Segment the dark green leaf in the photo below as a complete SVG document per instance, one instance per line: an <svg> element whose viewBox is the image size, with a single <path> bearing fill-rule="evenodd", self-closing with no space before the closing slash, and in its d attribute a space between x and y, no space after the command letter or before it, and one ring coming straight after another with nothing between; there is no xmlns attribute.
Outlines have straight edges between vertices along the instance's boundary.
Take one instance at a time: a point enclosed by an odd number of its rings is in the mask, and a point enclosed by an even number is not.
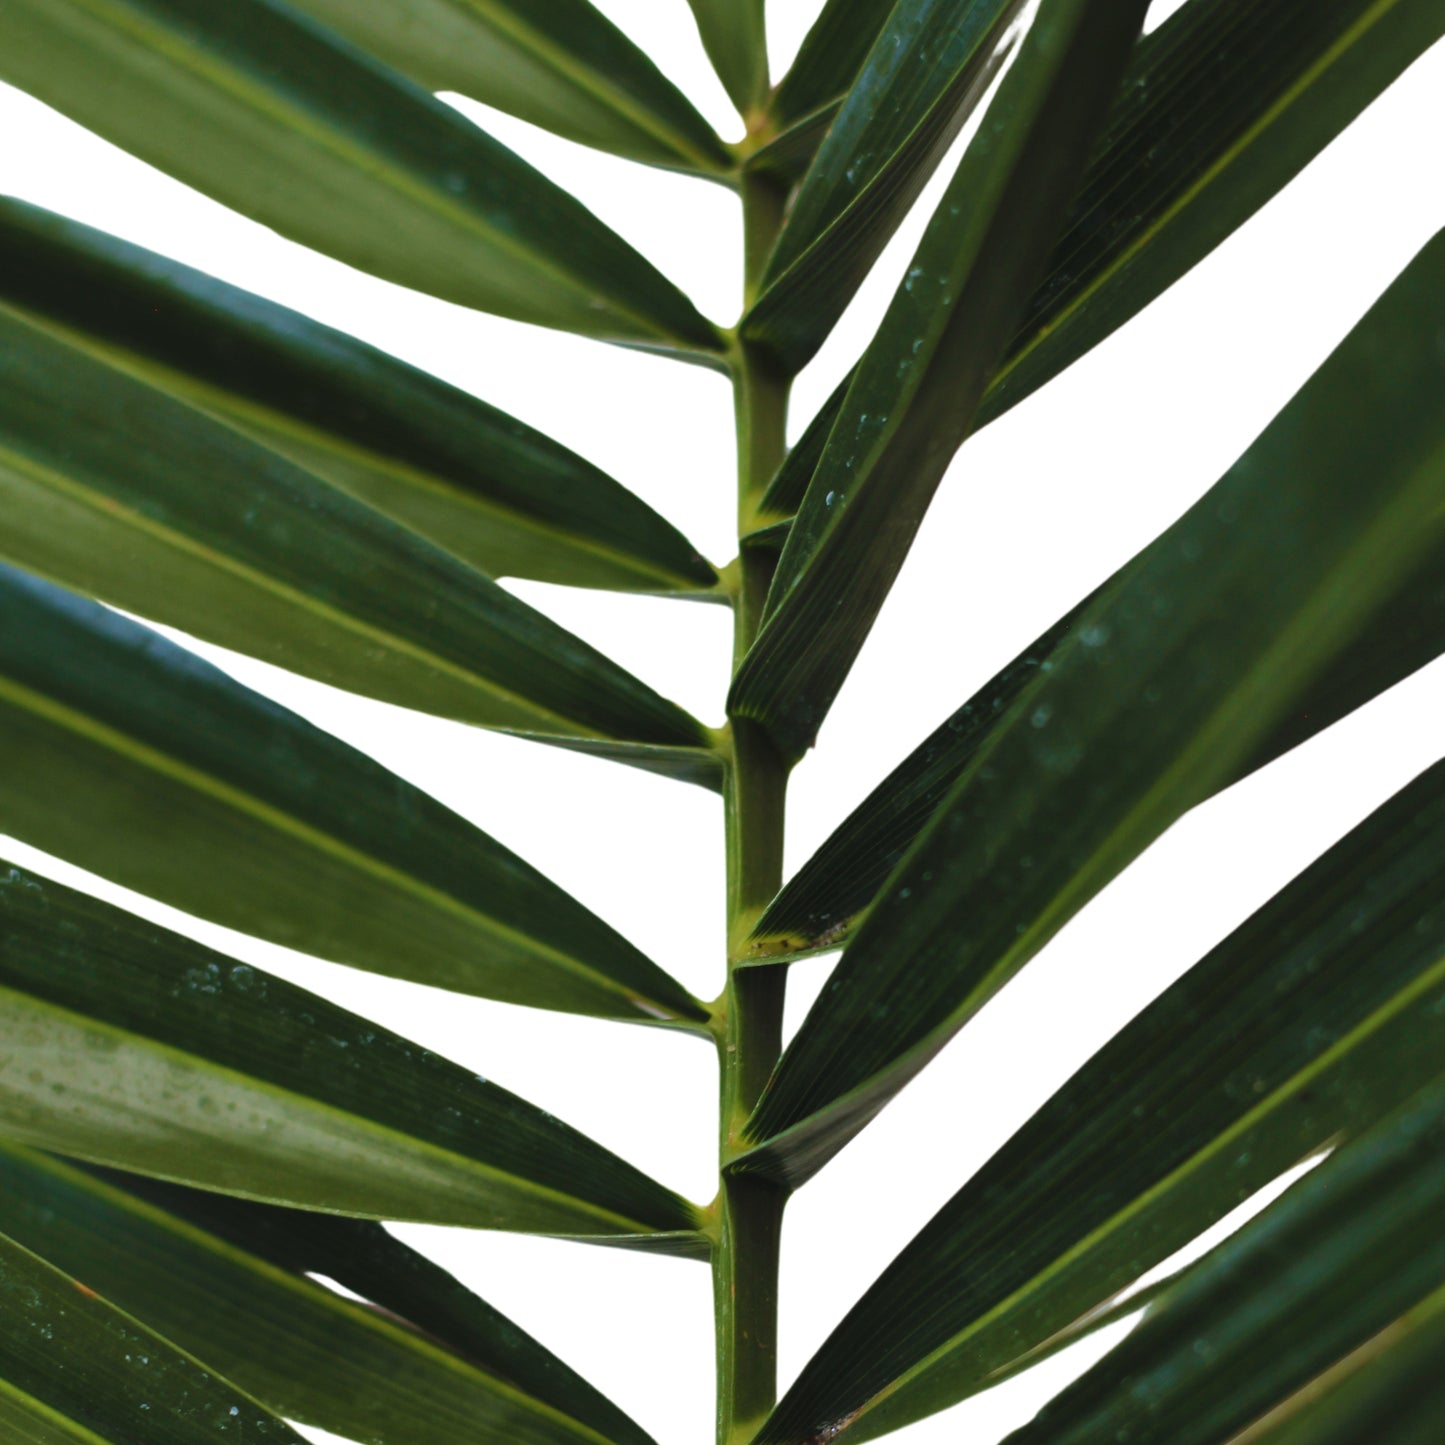
<svg viewBox="0 0 1445 1445"><path fill-rule="evenodd" d="M806 174L814 156L837 110L836 103L789 127L761 145L746 158L744 165L746 172L759 172L783 181L786 189L792 187Z"/></svg>
<svg viewBox="0 0 1445 1445"><path fill-rule="evenodd" d="M1286 184L1412 62L1445 33L1445 7L1435 0L1192 0L1142 42L1044 279L1024 313L1022 324L978 414L976 426L994 419L1057 374L1173 284Z"/></svg>
<svg viewBox="0 0 1445 1445"><path fill-rule="evenodd" d="M1092 133L1115 89L1144 10L1144 0L1045 0L941 203L855 379L779 562L760 635L735 678L728 711L763 724L784 758L795 759L809 746L905 557L926 508L1014 326L1087 155Z"/></svg>
<svg viewBox="0 0 1445 1445"><path fill-rule="evenodd" d="M838 947L974 757L1069 634L1092 597L1071 612L996 675L913 752L854 810L783 888L759 918L748 939L748 962L760 964L794 959Z"/></svg>
<svg viewBox="0 0 1445 1445"><path fill-rule="evenodd" d="M1239 1445L1391 1445L1438 1445L1441 1419L1445 1417L1445 1378L1440 1367L1445 1354L1445 1289L1436 1292L1307 1385L1237 1437Z"/></svg>
<svg viewBox="0 0 1445 1445"><path fill-rule="evenodd" d="M1257 1418L1445 1285L1445 1236L1438 1225L1445 1200L1445 1085L1435 1084L1334 1156L1194 1268L1125 1341L1039 1413L1034 1422L1008 1437L1009 1445L1087 1445L1120 1438L1134 1445L1224 1445Z"/></svg>
<svg viewBox="0 0 1445 1445"><path fill-rule="evenodd" d="M1016 700L1038 682L1085 609L1122 581L1121 573L1070 612L983 687L892 772L839 827L787 885L759 919L750 942L753 963L783 960L835 947L853 931L862 914L969 763L1009 713ZM1445 553L1442 549L1304 690L1301 702L1271 728L1260 744L1220 786L1228 786L1313 736L1445 653Z"/></svg>
<svg viewBox="0 0 1445 1445"><path fill-rule="evenodd" d="M527 733L707 750L701 725L591 648L461 562L222 423L0 308L0 500L6 511L0 556L124 608L339 686L458 720Z"/></svg>
<svg viewBox="0 0 1445 1445"><path fill-rule="evenodd" d="M430 90L460 92L574 140L641 161L711 175L731 169L731 157L708 124L651 60L587 0L293 0L295 7L320 19Z"/></svg>
<svg viewBox="0 0 1445 1445"><path fill-rule="evenodd" d="M219 1437L304 1445L300 1437L251 1398L98 1296L86 1284L73 1279L7 1237L0 1235L0 1433L15 1445L210 1445Z"/></svg>
<svg viewBox="0 0 1445 1445"><path fill-rule="evenodd" d="M1437 341L1445 316L1445 239L1433 240L1225 477L1082 616L1042 682L1027 689L967 769L893 875L783 1059L748 1128L761 1166L805 1178L856 1133L1077 910L1181 815L1233 777L1305 699L1312 679L1354 643L1383 606L1399 599L1444 548L1445 356Z"/></svg>
<svg viewBox="0 0 1445 1445"><path fill-rule="evenodd" d="M741 324L741 336L785 373L797 373L816 353L1007 57L1010 26L1022 7L1022 0L901 0L885 24L790 203L786 222L764 269L762 292Z"/></svg>
<svg viewBox="0 0 1445 1445"><path fill-rule="evenodd" d="M839 416L856 371L856 367L848 372L811 419L796 442L788 451L759 503L759 520L754 524L764 529L781 525L790 529L792 519L801 505L809 484L822 458L831 432Z"/></svg>
<svg viewBox="0 0 1445 1445"><path fill-rule="evenodd" d="M534 734L522 734L578 753L619 762L674 779L694 783L716 793L722 789L722 770L718 753L693 746L674 746L613 741L601 738L543 736Z"/></svg>
<svg viewBox="0 0 1445 1445"><path fill-rule="evenodd" d="M704 1249L694 1208L608 1151L494 1084L298 987L67 888L14 867L0 873L0 1043L7 1066L0 1075L0 1124L8 1138L90 1160L245 1197L345 1214L579 1237L690 1255Z"/></svg>
<svg viewBox="0 0 1445 1445"><path fill-rule="evenodd" d="M1367 1128L1440 1072L1445 1056L1445 767L1444 762L1428 771L1348 835L1217 947L1106 1045L956 1194L873 1285L804 1370L761 1437L772 1445L801 1440L830 1421L852 1418L848 1439L870 1439L962 1400L1075 1325L1312 1151Z"/></svg>
<svg viewBox="0 0 1445 1445"><path fill-rule="evenodd" d="M0 1141L0 1229L222 1374L280 1415L358 1440L423 1445L478 1436L530 1445L651 1445L648 1436L541 1345L375 1223L283 1209L109 1173L101 1177L11 1143ZM366 1299L355 1303L313 1278L319 1274Z"/></svg>
<svg viewBox="0 0 1445 1445"><path fill-rule="evenodd" d="M894 0L828 0L806 36L789 71L779 84L768 109L780 127L787 128L838 102L853 83L876 38L894 7Z"/></svg>
<svg viewBox="0 0 1445 1445"><path fill-rule="evenodd" d="M356 751L133 622L36 580L0 567L0 746L10 763L0 774L0 831L195 914L320 956L388 975L502 1000L635 1020L668 1019L696 1027L706 1013L690 994L599 919L519 858L437 802Z"/></svg>
<svg viewBox="0 0 1445 1445"><path fill-rule="evenodd" d="M787 521L746 534L741 540L742 549L770 555L775 558L780 554L786 539L790 525Z"/></svg>
<svg viewBox="0 0 1445 1445"><path fill-rule="evenodd" d="M1039 287L1024 310L1024 320L973 421L975 429L994 419L1057 374L1162 293L1274 195L1445 30L1438 0L1279 0L1267 6L1247 0L1191 0L1137 46L1114 110ZM764 526L796 513L851 380L851 373L809 425L804 455L788 458L763 500L759 519Z"/></svg>
<svg viewBox="0 0 1445 1445"><path fill-rule="evenodd" d="M204 408L493 576L513 575L551 582L654 592L695 591L717 587L715 571L671 525L601 471L553 441L478 400L363 343L297 313L157 255L18 201L0 197L0 304L178 398Z"/></svg>
<svg viewBox="0 0 1445 1445"><path fill-rule="evenodd" d="M769 80L764 9L764 0L688 0L704 47L733 104L744 117L752 118L767 98Z"/></svg>
<svg viewBox="0 0 1445 1445"><path fill-rule="evenodd" d="M451 108L276 0L10 0L0 75L144 160L291 238L379 276L457 302L519 319L715 362L722 343L715 328L655 268L581 205Z"/></svg>

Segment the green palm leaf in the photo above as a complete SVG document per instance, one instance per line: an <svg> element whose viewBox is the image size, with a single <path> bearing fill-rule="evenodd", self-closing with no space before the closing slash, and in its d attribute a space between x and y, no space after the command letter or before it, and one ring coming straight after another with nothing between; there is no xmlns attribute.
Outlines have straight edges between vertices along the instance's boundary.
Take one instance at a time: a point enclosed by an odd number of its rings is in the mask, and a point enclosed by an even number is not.
<svg viewBox="0 0 1445 1445"><path fill-rule="evenodd" d="M894 8L894 0L827 0L805 38L790 69L777 86L769 108L779 127L787 128L839 102L852 85L875 40Z"/></svg>
<svg viewBox="0 0 1445 1445"><path fill-rule="evenodd" d="M794 760L809 747L906 555L927 506L1043 263L1046 241L1077 183L1095 125L1102 117L1142 18L1143 4L1105 4L1100 0L1045 0L938 209L849 391L847 404L778 562L760 634L734 679L728 712L761 723L785 759Z"/></svg>
<svg viewBox="0 0 1445 1445"><path fill-rule="evenodd" d="M871 1439L964 1399L1086 1318L1310 1152L1363 1131L1440 1072L1445 1042L1445 766L1438 764L1362 823L1220 944L1110 1041L955 1195L870 1288L803 1371L761 1438L770 1445L802 1440L820 1423L851 1417L848 1439Z"/></svg>
<svg viewBox="0 0 1445 1445"><path fill-rule="evenodd" d="M754 925L745 962L783 961L837 946L852 933L898 863L970 763L1031 689L1040 685L1087 609L1122 583L1123 572L1080 603L979 690L878 785L785 886ZM1404 588L1306 688L1299 704L1283 717L1221 786L1227 787L1333 724L1445 652L1445 553L1409 580Z"/></svg>
<svg viewBox="0 0 1445 1445"><path fill-rule="evenodd" d="M986 425L1060 372L1161 294L1271 198L1445 31L1445 16L1433 0L1283 0L1263 6L1247 0L1191 0L1138 45L1115 105L1045 272L971 426ZM832 393L785 461L760 504L761 526L796 513L841 411L851 376Z"/></svg>
<svg viewBox="0 0 1445 1445"><path fill-rule="evenodd" d="M1445 231L1434 239L1217 485L986 684L893 769L786 885L788 779L829 713L959 445L1123 325L1252 215L1445 33L1445 0L1182 0L1145 36L1147 0L818 0L786 19L764 0L676 0L630 19L619 0L0 0L0 89L19 84L92 159L113 147L310 253L443 302L698 364L726 378L735 412L737 556L717 569L661 515L581 455L360 338L375 326L319 321L99 231L0 195L0 833L214 926L439 991L703 1036L717 1052L716 1194L699 1206L482 1076L313 993L29 870L0 867L0 1436L36 1445L188 1445L194 1438L297 1442L284 1420L370 1445L653 1445L646 1433L537 1341L389 1232L388 1222L504 1231L707 1261L712 1283L717 1445L843 1445L904 1429L1114 1324L1143 1323L1013 1440L1014 1445L1439 1445L1445 1280L1445 761L1382 805L1095 1052L869 1284L780 1400L779 1270L785 1205L1066 923L1180 817L1441 655L1445 624ZM725 978L706 1004L543 874L434 798L143 625L140 618L382 703L691 780L721 795ZM710 727L498 584L510 579L724 604L734 623L725 726ZM719 327L650 261L649 220L633 206L626 239L467 117L486 108L603 187L622 216L638 162L680 173L671 230L714 230L695 180L721 183L741 206L741 316ZM787 399L965 124L971 137L870 345L789 451ZM617 422L693 491L727 449L674 411L701 378L630 390ZM630 1298L608 1285L620 1349L658 1411L676 1389ZM18 163L77 217L106 214L100 187L22 136ZM785 1046L786 962L841 947L843 957ZM566 841L590 804L562 771L524 796L534 820ZM743 121L734 142L669 80L704 57ZM529 383L574 422L609 390L544 364ZM676 904L644 849L629 870L644 908ZM585 1269L562 1267L544 1293L585 1314ZM768 44L812 21L793 65L774 86ZM1200 1253L1264 1189L1281 1196L1221 1249ZM658 608L591 596L589 627ZM910 631L933 665L947 608ZM621 847L640 824L624 802L603 832ZM1418 135L1389 139L1371 164L1396 166ZM660 67L630 35L677 47ZM850 803L875 782L842 764Z"/></svg>
<svg viewBox="0 0 1445 1445"><path fill-rule="evenodd" d="M765 33L764 0L688 0L703 44L717 74L735 107L747 118L756 112L766 98L768 89L768 68Z"/></svg>
<svg viewBox="0 0 1445 1445"><path fill-rule="evenodd" d="M1354 643L1373 615L1403 592L1445 545L1440 497L1445 468L1445 419L1437 403L1445 384L1445 357L1435 341L1445 310L1444 233L1423 251L1227 475L1085 614L1042 685L1029 689L966 771L905 858L787 1051L747 1130L771 1168L795 1179L806 1177L857 1132L1076 911L1186 810L1237 774L1275 726L1293 713L1315 675Z"/></svg>
<svg viewBox="0 0 1445 1445"><path fill-rule="evenodd" d="M1323 1371L1385 1330L1406 1310L1436 1310L1445 1278L1445 1246L1438 1223L1445 1192L1445 1089L1437 1083L1333 1157L1199 1264L1125 1341L1009 1439L1009 1445L1084 1445L1122 1435L1137 1445L1222 1445Z"/></svg>
<svg viewBox="0 0 1445 1445"><path fill-rule="evenodd" d="M0 776L0 813L6 833L199 916L340 962L435 986L521 1003L641 1021L666 1020L696 1028L707 1014L689 993L599 919L518 857L438 803L356 751L144 628L43 583L0 568L0 744L11 763Z"/></svg>
<svg viewBox="0 0 1445 1445"><path fill-rule="evenodd" d="M379 276L464 305L589 335L714 361L722 344L716 330L655 268L574 200L450 108L278 0L13 0L6 6L0 76L152 164L289 237Z"/></svg>
<svg viewBox="0 0 1445 1445"><path fill-rule="evenodd" d="M215 1369L283 1416L358 1440L420 1445L477 1434L532 1445L652 1445L646 1434L547 1350L436 1267L392 1238L376 1223L282 1209L109 1172L88 1171L12 1143L0 1143L0 1229ZM308 1275L332 1279L367 1302L354 1302Z"/></svg>
<svg viewBox="0 0 1445 1445"><path fill-rule="evenodd" d="M791 375L813 357L1008 55L1008 29L1022 7L1020 0L902 0L886 21L789 204L787 217L763 274L760 295L741 323L740 335Z"/></svg>
<svg viewBox="0 0 1445 1445"><path fill-rule="evenodd" d="M0 1374L0 1426L6 1439L21 1445L210 1445L219 1435L273 1442L277 1445L305 1445L298 1435L254 1400L98 1296L87 1285L68 1276L12 1240L0 1234L0 1338L4 1345Z"/></svg>
<svg viewBox="0 0 1445 1445"><path fill-rule="evenodd" d="M0 1034L7 1066L0 1080L0 1121L8 1138L88 1160L247 1197L338 1213L596 1239L674 1253L706 1252L693 1207L604 1149L500 1087L308 992L51 881L13 867L1 874Z"/></svg>
<svg viewBox="0 0 1445 1445"><path fill-rule="evenodd" d="M641 161L713 176L729 170L731 155L689 101L627 37L586 0L295 0L296 8L316 17L430 90L457 91L574 140Z"/></svg>
<svg viewBox="0 0 1445 1445"><path fill-rule="evenodd" d="M462 721L528 733L707 751L707 734L686 713L471 568L217 420L0 308L0 494L11 519L0 538L0 556L121 607L339 686Z"/></svg>
<svg viewBox="0 0 1445 1445"><path fill-rule="evenodd" d="M979 412L977 426L994 419L1057 374L1168 288L1287 183L1418 57L1445 34L1445 11L1436 0L1275 0L1264 7L1247 0L1192 0L1142 42L1040 286L1024 312L1022 324Z"/></svg>
<svg viewBox="0 0 1445 1445"><path fill-rule="evenodd" d="M524 424L370 346L284 307L122 241L15 200L0 198L0 306L181 400L202 408L493 576L513 575L551 582L651 592L700 592L718 587L716 572L670 524L597 468Z"/></svg>

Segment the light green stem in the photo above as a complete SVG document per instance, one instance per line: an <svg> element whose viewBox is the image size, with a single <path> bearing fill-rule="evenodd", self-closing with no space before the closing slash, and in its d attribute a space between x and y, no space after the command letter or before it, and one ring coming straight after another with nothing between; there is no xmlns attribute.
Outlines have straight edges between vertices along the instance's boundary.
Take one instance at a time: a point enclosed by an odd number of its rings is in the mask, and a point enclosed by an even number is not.
<svg viewBox="0 0 1445 1445"><path fill-rule="evenodd" d="M776 967L739 968L735 961L751 924L781 885L787 770L762 729L745 718L730 719L731 747L724 783L727 875L728 978L719 1013L720 1089L720 1181L713 1265L718 1384L717 1445L742 1445L754 1435L776 1401L777 1278L784 1193L766 1182L730 1175L726 1167L741 1150L741 1132L780 1055L786 972ZM744 534L768 481L783 455L788 383L740 345L733 366L737 424L739 533ZM756 636L772 567L769 554L740 548L735 599L735 658L740 660ZM747 293L751 295L782 216L776 191L743 181Z"/></svg>

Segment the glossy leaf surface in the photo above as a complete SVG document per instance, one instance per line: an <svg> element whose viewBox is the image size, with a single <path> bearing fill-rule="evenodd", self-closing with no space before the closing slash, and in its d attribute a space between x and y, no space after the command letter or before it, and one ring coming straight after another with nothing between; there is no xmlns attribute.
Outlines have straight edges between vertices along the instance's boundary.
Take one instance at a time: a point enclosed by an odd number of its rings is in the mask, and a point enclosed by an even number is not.
<svg viewBox="0 0 1445 1445"><path fill-rule="evenodd" d="M0 1229L224 1375L278 1414L355 1440L424 1445L476 1435L537 1445L650 1445L649 1437L553 1355L435 1266L392 1239L380 1225L209 1195L112 1173L99 1175L11 1143L0 1141ZM309 1275L334 1280L367 1302L354 1302ZM415 1299L421 1320L406 1312Z"/></svg>
<svg viewBox="0 0 1445 1445"><path fill-rule="evenodd" d="M1033 1423L1007 1437L1011 1445L1087 1445L1121 1436L1138 1445L1220 1445L1445 1284L1445 1241L1438 1224L1445 1193L1445 1087L1437 1083L1326 1162L1202 1261L1126 1340L1040 1412Z"/></svg>
<svg viewBox="0 0 1445 1445"><path fill-rule="evenodd" d="M870 1439L962 1400L1071 1328L1308 1154L1371 1125L1440 1072L1445 1055L1445 764L1437 764L1334 846L1117 1034L957 1193L871 1287L800 1375L762 1437L769 1442L799 1441L827 1423L851 1417L848 1439Z"/></svg>
<svg viewBox="0 0 1445 1445"><path fill-rule="evenodd" d="M721 346L715 328L655 268L581 205L448 106L277 0L9 0L0 76L143 159L290 238L382 277L464 305L603 338L711 359Z"/></svg>
<svg viewBox="0 0 1445 1445"><path fill-rule="evenodd" d="M837 109L836 102L782 131L757 147L743 162L744 172L749 175L759 173L782 183L784 190L796 185L805 175Z"/></svg>
<svg viewBox="0 0 1445 1445"><path fill-rule="evenodd" d="M524 732L681 747L706 745L700 725L600 654L461 562L222 423L0 308L0 498L9 519L0 539L0 557L118 606L338 686L461 721Z"/></svg>
<svg viewBox="0 0 1445 1445"><path fill-rule="evenodd" d="M11 764L0 775L0 818L5 832L92 871L205 918L326 958L409 980L508 1001L636 1020L703 1018L692 996L594 915L510 851L380 765L137 624L26 575L0 568L0 745Z"/></svg>
<svg viewBox="0 0 1445 1445"><path fill-rule="evenodd" d="M393 357L291 310L80 224L12 199L0 199L0 305L181 400L205 409L489 574L649 592L699 591L717 586L714 570L670 524L596 467L513 418Z"/></svg>
<svg viewBox="0 0 1445 1445"><path fill-rule="evenodd" d="M1437 1291L1242 1432L1238 1445L1352 1445L1365 1440L1374 1445L1434 1445L1445 1410L1445 1381L1439 1366L1445 1355L1445 1292Z"/></svg>
<svg viewBox="0 0 1445 1445"><path fill-rule="evenodd" d="M792 520L802 503L811 480L818 467L857 370L856 365L843 378L809 421L795 443L788 451L765 491L759 505L759 528L784 527L790 531Z"/></svg>
<svg viewBox="0 0 1445 1445"><path fill-rule="evenodd" d="M809 30L787 74L780 81L768 109L780 127L788 127L839 101L852 85L877 36L894 8L894 0L827 0L814 23Z"/></svg>
<svg viewBox="0 0 1445 1445"><path fill-rule="evenodd" d="M993 379L976 424L992 420L1062 370L1168 288L1274 195L1445 31L1445 8L1436 0L1278 0L1263 6L1248 0L1191 0L1142 41L1070 216L1003 366Z"/></svg>
<svg viewBox="0 0 1445 1445"><path fill-rule="evenodd" d="M1022 7L1021 0L901 0L885 23L788 206L787 217L762 278L762 293L741 324L741 335L787 374L796 373L815 354L1006 58L1008 28Z"/></svg>
<svg viewBox="0 0 1445 1445"><path fill-rule="evenodd" d="M768 87L768 68L765 31L764 0L688 0L704 47L733 105L746 117L754 113L766 98Z"/></svg>
<svg viewBox="0 0 1445 1445"><path fill-rule="evenodd" d="M758 921L750 943L756 963L783 960L838 946L856 928L861 916L972 759L1027 691L1038 685L1086 607L1121 581L1118 576L1075 608L994 677L913 752L849 816L788 883ZM1377 616L1370 620L1351 644L1308 684L1299 703L1271 729L1257 747L1220 786L1228 786L1313 736L1445 653L1445 551L1444 547Z"/></svg>
<svg viewBox="0 0 1445 1445"><path fill-rule="evenodd" d="M1262 7L1246 0L1190 0L1138 45L1108 123L1037 290L973 421L975 429L994 419L1076 360L1174 283L1274 195L1445 31L1445 18L1435 0L1288 0ZM762 526L796 513L846 394L847 378L807 428L811 450L787 458L762 503Z"/></svg>
<svg viewBox="0 0 1445 1445"><path fill-rule="evenodd" d="M296 7L357 42L360 46L432 91L457 91L574 140L641 161L708 174L728 170L730 155L689 101L626 36L587 0L295 0Z"/></svg>
<svg viewBox="0 0 1445 1445"><path fill-rule="evenodd" d="M10 866L0 877L0 1031L8 1064L0 1079L0 1120L7 1138L97 1162L247 1197L337 1213L599 1239L680 1253L697 1252L693 1207L611 1153L496 1085L294 985L30 872Z"/></svg>
<svg viewBox="0 0 1445 1445"><path fill-rule="evenodd" d="M749 940L749 961L759 963L788 960L838 947L848 936L914 840L925 827L964 770L1072 631L1087 598L990 680L879 784L785 885L755 924Z"/></svg>
<svg viewBox="0 0 1445 1445"><path fill-rule="evenodd" d="M250 1397L58 1269L0 1233L0 1431L16 1445L209 1445L219 1439L246 1439L282 1445L305 1445L297 1434Z"/></svg>
<svg viewBox="0 0 1445 1445"><path fill-rule="evenodd" d="M795 759L809 747L904 559L924 513L1043 263L1050 236L1077 183L1094 129L1111 98L1146 6L1138 1L1045 0L927 229L909 270L860 366L778 564L761 632L735 678L728 711L762 724L785 759Z"/></svg>
<svg viewBox="0 0 1445 1445"><path fill-rule="evenodd" d="M1120 589L1088 608L1042 684L1021 697L904 858L783 1058L749 1125L757 1167L804 1179L861 1128L1078 909L1182 814L1236 773L1307 695L1311 679L1350 647L1384 606L1399 597L1445 545L1441 493L1445 478L1445 355L1435 342L1445 315L1445 240L1432 241L1230 471L1133 566Z"/></svg>

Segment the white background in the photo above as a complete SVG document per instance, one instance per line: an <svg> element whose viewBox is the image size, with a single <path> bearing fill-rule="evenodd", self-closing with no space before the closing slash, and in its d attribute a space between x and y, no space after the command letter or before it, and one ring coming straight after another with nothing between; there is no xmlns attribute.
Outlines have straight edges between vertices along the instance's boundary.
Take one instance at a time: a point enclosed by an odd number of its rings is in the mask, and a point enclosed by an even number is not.
<svg viewBox="0 0 1445 1445"><path fill-rule="evenodd" d="M1445 219L1445 49L1437 46L1271 204L1137 320L962 449L864 653L792 788L788 869L795 868L879 778L998 667L1203 493ZM1325 735L1190 815L1089 906L909 1090L790 1205L784 1242L782 1380L790 1379L868 1282L993 1149L1116 1028L1323 849L1439 755L1445 674L1438 662ZM297 247L143 165L23 96L0 88L0 187L304 310L473 391L594 459L676 522L719 564L731 556L733 442L726 382L701 370L464 311L370 278ZM705 998L721 988L722 873L720 804L702 791L354 698L213 648L199 651L384 761L544 869ZM692 1039L458 998L317 962L193 920L5 840L11 859L94 891L365 1012L555 1112L694 1199L714 1193L712 1053ZM712 1436L710 1284L701 1266L555 1242L403 1226L398 1228L608 1392L664 1445L698 1445ZM740 256L737 202L721 188L595 155L462 100L461 107L579 196L726 324L737 314ZM724 609L521 585L516 590L710 722L720 722L730 642ZM703 59L683 0L595 0L657 58L728 137L740 130ZM1100 1350L1092 1341L1027 1376L897 1436L912 1443L998 1439ZM794 434L867 341L932 204L928 195L796 392ZM818 7L817 0L773 3L774 73L781 71ZM789 1027L795 1027L830 965L818 960L794 968Z"/></svg>

